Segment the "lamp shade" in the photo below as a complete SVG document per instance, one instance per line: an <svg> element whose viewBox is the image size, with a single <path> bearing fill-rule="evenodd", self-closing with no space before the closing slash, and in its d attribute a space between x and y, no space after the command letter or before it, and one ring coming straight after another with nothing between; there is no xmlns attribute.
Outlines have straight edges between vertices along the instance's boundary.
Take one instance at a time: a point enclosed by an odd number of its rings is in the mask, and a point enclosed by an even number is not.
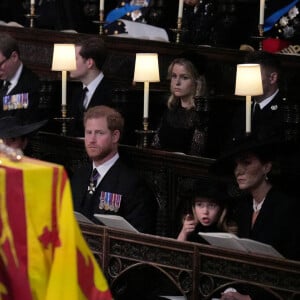
<svg viewBox="0 0 300 300"><path fill-rule="evenodd" d="M261 69L259 64L238 64L237 67L236 78L235 91L235 95L246 96L252 96L259 95L263 94L262 80L261 75Z"/></svg>
<svg viewBox="0 0 300 300"><path fill-rule="evenodd" d="M53 56L52 63L52 68L50 68L54 71L68 71L75 70L76 68L75 46L74 44L73 44L54 44Z"/></svg>
<svg viewBox="0 0 300 300"><path fill-rule="evenodd" d="M158 54L156 53L137 53L136 56L134 75L134 79L132 79L136 82L159 82L160 80L159 69L158 58Z"/></svg>

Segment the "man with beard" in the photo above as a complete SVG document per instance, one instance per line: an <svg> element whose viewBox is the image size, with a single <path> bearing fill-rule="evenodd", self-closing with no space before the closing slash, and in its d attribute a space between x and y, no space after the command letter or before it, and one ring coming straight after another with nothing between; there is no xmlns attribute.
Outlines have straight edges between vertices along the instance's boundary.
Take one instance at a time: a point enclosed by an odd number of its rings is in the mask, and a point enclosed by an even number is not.
<svg viewBox="0 0 300 300"><path fill-rule="evenodd" d="M85 113L84 118L85 135L84 139L86 151L91 162L79 169L72 177L71 181L74 205L74 210L83 214L88 218L97 223L94 214L106 214L119 215L123 217L140 232L149 233L155 233L157 202L153 194L142 179L120 159L118 151L118 145L124 126L124 120L120 113L114 109L107 106L96 106L91 108Z"/></svg>

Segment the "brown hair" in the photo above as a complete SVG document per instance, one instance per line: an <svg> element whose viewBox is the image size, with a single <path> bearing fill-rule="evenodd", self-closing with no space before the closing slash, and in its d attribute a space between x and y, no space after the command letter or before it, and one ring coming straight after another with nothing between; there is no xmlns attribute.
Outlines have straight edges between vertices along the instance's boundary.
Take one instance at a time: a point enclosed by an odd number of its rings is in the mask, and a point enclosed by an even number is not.
<svg viewBox="0 0 300 300"><path fill-rule="evenodd" d="M91 58L94 60L96 67L100 70L102 70L104 64L107 57L107 50L104 41L99 37L88 37L90 38L85 38L77 40L75 44L75 45L81 47L79 54L85 59Z"/></svg>
<svg viewBox="0 0 300 300"><path fill-rule="evenodd" d="M124 119L122 115L116 110L110 107L102 105L99 106L95 106L90 108L85 112L84 117L84 124L85 126L87 120L89 119L106 118L107 122L108 129L113 132L115 130L119 130L121 136L124 128Z"/></svg>
<svg viewBox="0 0 300 300"><path fill-rule="evenodd" d="M13 37L6 33L0 33L0 50L2 53L6 58L9 58L14 51L20 56L20 54L19 47L17 42Z"/></svg>

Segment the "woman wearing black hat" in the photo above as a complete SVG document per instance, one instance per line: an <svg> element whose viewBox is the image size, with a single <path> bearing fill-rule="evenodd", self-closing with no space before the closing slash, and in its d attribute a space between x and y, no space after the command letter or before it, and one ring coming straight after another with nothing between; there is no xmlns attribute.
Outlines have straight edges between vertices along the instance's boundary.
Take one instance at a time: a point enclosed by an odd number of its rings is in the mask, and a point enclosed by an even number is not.
<svg viewBox="0 0 300 300"><path fill-rule="evenodd" d="M245 192L240 200L237 204L235 216L238 228L238 234L240 237L253 239L271 245L286 258L300 260L300 254L299 239L300 241L299 227L297 223L299 213L296 207L297 203L291 197L275 188L270 179L270 175L276 155L285 147L274 141L261 141L251 135L242 140L236 141L231 150L217 161L215 168L229 170L233 171L237 183L240 190Z"/></svg>
<svg viewBox="0 0 300 300"><path fill-rule="evenodd" d="M35 132L36 132L48 122L45 120L33 123L25 123L21 121L21 120L14 116L9 116L7 117L0 118L0 139L2 139L3 143L10 147L15 149L19 149L23 151L25 155L30 155L28 144L29 140L29 136Z"/></svg>
<svg viewBox="0 0 300 300"><path fill-rule="evenodd" d="M161 149L174 152L180 152L193 155L200 155L204 153L205 139L205 124L204 120L200 119L200 115L197 108L197 100L206 94L206 79L200 69L202 67L197 68L200 58L193 55L184 55L173 60L169 66L168 71L168 78L170 78L170 88L171 94L167 103L167 109L164 113L157 133L154 137L152 145L155 148Z"/></svg>

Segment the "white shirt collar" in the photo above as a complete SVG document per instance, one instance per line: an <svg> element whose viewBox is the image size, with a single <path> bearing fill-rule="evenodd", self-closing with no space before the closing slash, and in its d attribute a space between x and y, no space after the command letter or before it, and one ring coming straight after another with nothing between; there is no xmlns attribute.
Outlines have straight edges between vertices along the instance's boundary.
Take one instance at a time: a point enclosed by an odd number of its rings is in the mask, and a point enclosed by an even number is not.
<svg viewBox="0 0 300 300"><path fill-rule="evenodd" d="M17 84L21 75L21 73L23 68L23 64L21 63L14 75L9 81L10 83L7 93L9 93Z"/></svg>
<svg viewBox="0 0 300 300"><path fill-rule="evenodd" d="M253 199L253 208L254 212L256 212L260 210L265 200L265 197L261 202L257 204L258 203L254 200L256 199Z"/></svg>
<svg viewBox="0 0 300 300"><path fill-rule="evenodd" d="M98 76L91 82L86 86L88 89L85 96L87 100L86 105L87 108L93 95L97 87L100 83L102 80L104 76L103 72L100 72Z"/></svg>
<svg viewBox="0 0 300 300"><path fill-rule="evenodd" d="M97 182L97 186L99 184L109 170L115 163L119 158L119 154L117 152L112 158L100 165L96 167L93 161L93 170L95 167L100 175Z"/></svg>
<svg viewBox="0 0 300 300"><path fill-rule="evenodd" d="M279 91L279 89L277 89L272 95L262 101L258 103L261 109L262 109L271 102L278 93Z"/></svg>

